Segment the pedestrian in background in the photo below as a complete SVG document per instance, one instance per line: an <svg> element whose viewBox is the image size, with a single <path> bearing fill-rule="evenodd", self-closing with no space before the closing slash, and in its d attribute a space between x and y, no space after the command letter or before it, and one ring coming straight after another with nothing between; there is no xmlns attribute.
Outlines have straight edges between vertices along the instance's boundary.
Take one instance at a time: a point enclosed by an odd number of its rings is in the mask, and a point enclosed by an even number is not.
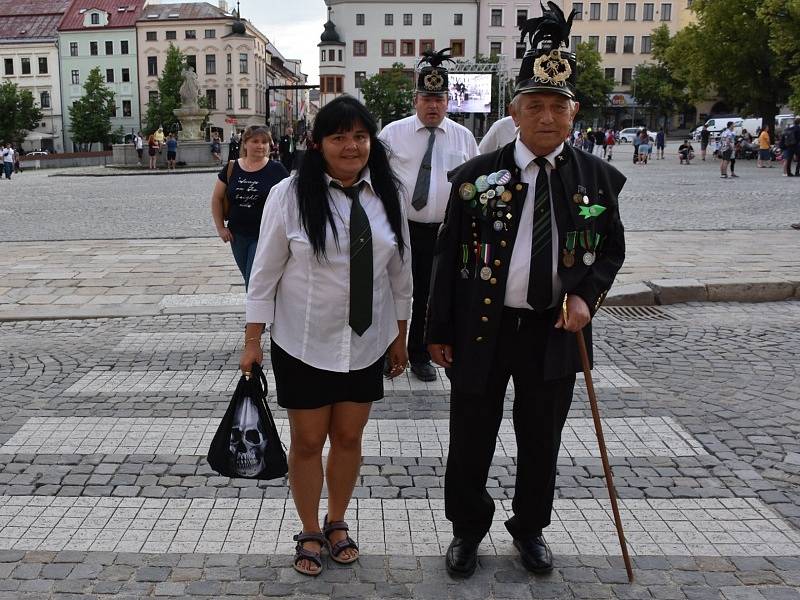
<svg viewBox="0 0 800 600"><path fill-rule="evenodd" d="M155 140L158 145L158 153L161 154L165 143L165 134L162 126L159 126L154 135Z"/></svg>
<svg viewBox="0 0 800 600"><path fill-rule="evenodd" d="M720 177L724 179L728 177L727 171L730 164L731 166L731 177L739 177L733 173L732 161L734 161L735 143L734 122L728 121L725 129L720 135L718 141L718 152L721 159L720 168Z"/></svg>
<svg viewBox="0 0 800 600"><path fill-rule="evenodd" d="M291 172L293 168L296 150L296 142L293 129L292 127L287 127L285 135L280 138L279 145L280 159L287 171Z"/></svg>
<svg viewBox="0 0 800 600"><path fill-rule="evenodd" d="M229 148L228 161L234 161L239 159L240 153L240 145L239 138L234 130L231 134L229 142Z"/></svg>
<svg viewBox="0 0 800 600"><path fill-rule="evenodd" d="M710 134L707 125L704 124L700 134L701 161L705 161L706 159L707 148L709 144Z"/></svg>
<svg viewBox="0 0 800 600"><path fill-rule="evenodd" d="M13 172L14 165L15 151L10 143L6 143L2 151L3 167L3 172L6 179L10 180Z"/></svg>
<svg viewBox="0 0 800 600"><path fill-rule="evenodd" d="M594 151L595 139L592 128L588 128L584 140L584 144L583 149L588 153L592 155Z"/></svg>
<svg viewBox="0 0 800 600"><path fill-rule="evenodd" d="M259 230L266 201L273 187L288 176L286 169L278 162L270 160L268 154L272 139L271 134L267 128L262 126L250 126L244 131L241 144L241 158L231 161L218 173L218 179L212 194L211 206L212 216L218 235L223 242L231 244L231 249L236 263L243 277L246 291L248 289L251 271L259 238ZM227 196L230 214L224 216L224 201Z"/></svg>
<svg viewBox="0 0 800 600"><path fill-rule="evenodd" d="M218 165L222 163L221 156L221 142L218 132L213 132L211 140L211 154L215 161Z"/></svg>
<svg viewBox="0 0 800 600"><path fill-rule="evenodd" d="M167 138L166 142L167 154L167 164L168 170L175 170L177 154L178 142L176 138L174 133L170 133Z"/></svg>
<svg viewBox="0 0 800 600"><path fill-rule="evenodd" d="M604 156L605 148L605 133L603 128L597 128L594 132L594 151L593 153L597 156L602 158Z"/></svg>
<svg viewBox="0 0 800 600"><path fill-rule="evenodd" d="M388 352L392 378L402 373L408 360L405 345L406 324L411 312L412 278L407 246L408 228L397 185L385 149L377 137L377 126L369 111L353 97L343 95L326 104L317 114L313 128L313 144L296 174L275 186L265 208L246 306L246 333L239 365L244 372L264 360L260 342L265 326L271 325L271 358L278 404L287 410L290 432L288 481L302 528L297 536L293 566L298 572L316 577L322 570L321 549L327 545L330 558L345 565L359 559L359 549L344 519L360 471L362 434L373 402L383 398L383 356ZM320 529L319 512L323 483L327 484L327 514ZM322 450L330 439L327 463L323 472Z"/></svg>
<svg viewBox="0 0 800 600"><path fill-rule="evenodd" d="M665 140L665 135L664 128L660 127L656 135L656 159L664 160Z"/></svg>
<svg viewBox="0 0 800 600"><path fill-rule="evenodd" d="M610 128L607 130L605 143L606 151L606 158L609 163L612 159L614 146L616 145L616 140L614 128Z"/></svg>
<svg viewBox="0 0 800 600"><path fill-rule="evenodd" d="M638 133L639 145L637 149L638 161L639 165L647 165L649 159L652 152L652 146L650 143L650 138L647 130L643 128Z"/></svg>
<svg viewBox="0 0 800 600"><path fill-rule="evenodd" d="M152 170L156 169L157 154L159 147L157 140L156 142L155 134L150 134L148 137L148 147L149 165L149 169Z"/></svg>
<svg viewBox="0 0 800 600"><path fill-rule="evenodd" d="M771 141L768 128L764 127L758 135L758 154L757 167L764 168L768 165L766 163L771 163L770 149L771 145ZM770 169L773 165L769 164Z"/></svg>
<svg viewBox="0 0 800 600"><path fill-rule="evenodd" d="M783 176L793 176L791 169L792 157L796 162L795 175L800 175L800 147L800 117L795 119L794 124L786 128L781 136L780 147L782 151L783 161Z"/></svg>
<svg viewBox="0 0 800 600"><path fill-rule="evenodd" d="M133 142L137 155L137 162L138 166L142 166L144 140L140 130L134 137Z"/></svg>

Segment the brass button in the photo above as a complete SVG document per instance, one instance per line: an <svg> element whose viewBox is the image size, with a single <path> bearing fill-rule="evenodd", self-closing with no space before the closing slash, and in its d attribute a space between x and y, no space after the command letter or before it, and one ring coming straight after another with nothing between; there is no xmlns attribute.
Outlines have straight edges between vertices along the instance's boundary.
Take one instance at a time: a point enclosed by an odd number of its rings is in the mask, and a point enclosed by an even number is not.
<svg viewBox="0 0 800 600"><path fill-rule="evenodd" d="M499 267L501 265L501 261L497 259L493 263L495 267Z"/></svg>
<svg viewBox="0 0 800 600"><path fill-rule="evenodd" d="M484 323L489 321L489 318L486 316L482 316L481 319L482 323L483 321Z"/></svg>
<svg viewBox="0 0 800 600"><path fill-rule="evenodd" d="M475 241L473 241L473 246L477 246L477 242Z"/></svg>
<svg viewBox="0 0 800 600"><path fill-rule="evenodd" d="M476 228L476 223L473 219L472 224L472 228Z"/></svg>
<svg viewBox="0 0 800 600"><path fill-rule="evenodd" d="M490 305L492 301L490 297L489 299L488 297L484 299L484 304L489 305Z"/></svg>
<svg viewBox="0 0 800 600"><path fill-rule="evenodd" d="M501 247L505 247L507 246L507 242L505 240L501 240L500 243Z"/></svg>
<svg viewBox="0 0 800 600"><path fill-rule="evenodd" d="M483 337L479 336L480 337L477 337L475 341L477 342L481 342L483 341Z"/></svg>
<svg viewBox="0 0 800 600"><path fill-rule="evenodd" d="M491 278L490 280L490 284L495 285L496 285L497 281L497 279L495 278Z"/></svg>
<svg viewBox="0 0 800 600"><path fill-rule="evenodd" d="M474 238L477 238L478 237L476 232L472 232L474 233L472 234Z"/></svg>
<svg viewBox="0 0 800 600"><path fill-rule="evenodd" d="M521 191L523 186L522 185L522 184L517 183L519 184L516 184L515 188L517 191Z"/></svg>

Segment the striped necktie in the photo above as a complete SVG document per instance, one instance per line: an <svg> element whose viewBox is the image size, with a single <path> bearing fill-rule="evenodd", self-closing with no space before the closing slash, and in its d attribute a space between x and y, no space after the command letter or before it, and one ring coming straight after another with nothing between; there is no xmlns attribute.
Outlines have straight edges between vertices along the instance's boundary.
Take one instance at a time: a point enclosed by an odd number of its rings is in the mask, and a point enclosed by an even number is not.
<svg viewBox="0 0 800 600"><path fill-rule="evenodd" d="M552 237L550 188L547 170L548 160L543 157L537 157L534 161L540 168L536 179L530 271L527 301L534 310L540 311L545 309L551 305L553 297L552 280Z"/></svg>

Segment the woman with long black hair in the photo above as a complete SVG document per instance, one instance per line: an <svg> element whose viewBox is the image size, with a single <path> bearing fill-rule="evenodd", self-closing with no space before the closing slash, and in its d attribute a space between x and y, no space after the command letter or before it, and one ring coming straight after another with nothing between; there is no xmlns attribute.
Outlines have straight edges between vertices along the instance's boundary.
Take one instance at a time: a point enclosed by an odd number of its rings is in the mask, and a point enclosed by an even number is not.
<svg viewBox="0 0 800 600"><path fill-rule="evenodd" d="M302 526L297 542L294 566L301 574L316 575L323 569L319 551L326 545L334 562L351 563L359 557L357 543L349 536L344 516L360 471L362 434L373 402L383 398L383 356L388 352L392 377L402 374L407 362L406 324L411 312L412 284L411 261L407 251L408 225L385 148L377 138L377 123L358 100L344 95L325 105L316 116L311 142L298 173L274 186L266 203L246 301L246 333L239 366L245 373L262 360L261 336L266 325L271 325L271 360L275 378L278 404L287 409L290 426L289 483ZM318 511L324 479L328 489L327 515L320 529ZM327 463L323 473L322 450L327 438L331 440Z"/></svg>

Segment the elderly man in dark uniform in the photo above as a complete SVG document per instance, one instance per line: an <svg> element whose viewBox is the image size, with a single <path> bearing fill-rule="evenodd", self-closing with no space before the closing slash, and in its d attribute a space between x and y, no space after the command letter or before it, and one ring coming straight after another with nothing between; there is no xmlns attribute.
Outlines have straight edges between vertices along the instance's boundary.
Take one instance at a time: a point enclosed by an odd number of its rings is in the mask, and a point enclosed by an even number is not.
<svg viewBox="0 0 800 600"><path fill-rule="evenodd" d="M518 450L513 515L505 522L525 567L537 573L552 569L552 555L541 532L550 524L561 434L570 407L576 375L581 368L575 332L582 328L591 347L591 318L601 304L624 260L624 235L616 200L626 178L600 158L565 144L579 106L575 100L575 55L561 48L568 43L570 23L552 1L542 17L530 20L521 27L531 38L517 80L510 112L520 131L516 140L495 151L472 159L451 174L452 189L445 221L437 239L426 332L431 359L446 368L451 382L450 444L445 479L445 514L453 525L454 538L446 554L447 571L453 576L469 577L476 568L478 544L490 529L495 505L485 486L494 451L509 378L514 378L513 420ZM568 308L566 322L562 312L562 300Z"/></svg>

